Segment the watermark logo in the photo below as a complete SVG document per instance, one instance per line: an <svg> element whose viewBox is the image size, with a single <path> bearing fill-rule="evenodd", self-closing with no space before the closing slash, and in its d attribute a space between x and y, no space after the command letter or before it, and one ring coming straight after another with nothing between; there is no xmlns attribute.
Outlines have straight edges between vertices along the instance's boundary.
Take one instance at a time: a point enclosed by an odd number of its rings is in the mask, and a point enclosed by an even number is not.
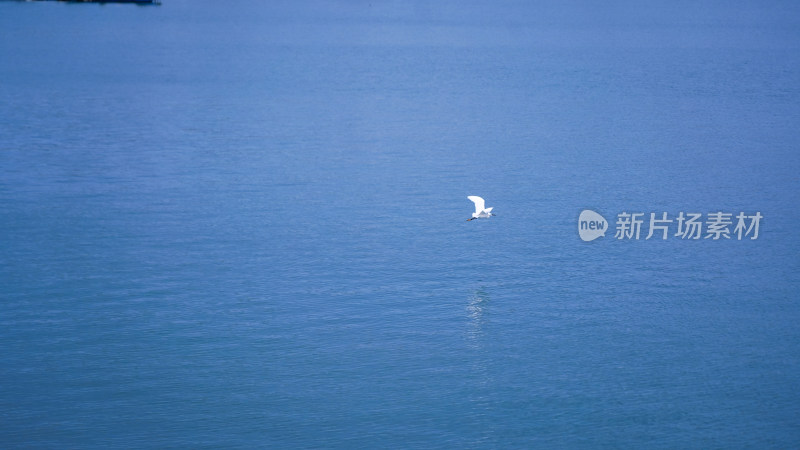
<svg viewBox="0 0 800 450"><path fill-rule="evenodd" d="M670 237L688 240L713 239L711 240L731 239L742 240L746 238L753 240L758 239L762 216L759 211L749 215L742 211L735 216L731 213L720 211L708 213L704 219L702 213L688 212L681 211L676 217L670 218L667 212L655 213L649 213L649 219L647 214L639 212L631 213L624 211L617 215L616 225L614 237L619 240L639 240L642 235L643 224L647 223L648 232L644 240L653 238L665 240ZM584 241L591 241L605 235L608 224L600 214L590 210L583 210L579 217L579 236Z"/></svg>
<svg viewBox="0 0 800 450"><path fill-rule="evenodd" d="M599 214L591 210L583 210L579 217L579 222L578 231L581 239L586 242L591 241L605 235L605 233L608 227L608 222Z"/></svg>

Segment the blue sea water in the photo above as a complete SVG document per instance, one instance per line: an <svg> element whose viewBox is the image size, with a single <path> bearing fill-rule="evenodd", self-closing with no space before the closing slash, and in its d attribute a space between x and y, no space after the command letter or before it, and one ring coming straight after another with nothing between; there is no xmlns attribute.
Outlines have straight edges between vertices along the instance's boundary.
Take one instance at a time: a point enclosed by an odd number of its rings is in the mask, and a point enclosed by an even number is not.
<svg viewBox="0 0 800 450"><path fill-rule="evenodd" d="M800 7L790 2L611 2L228 2L164 0L161 7L0 1L0 446L55 448L163 447L370 448L678 448L797 447L800 443L800 211ZM614 229L592 243L579 240L577 217L590 208L614 224L619 212L762 213L758 239L644 239L614 239ZM473 207L466 195L482 195L498 217L467 222Z"/></svg>

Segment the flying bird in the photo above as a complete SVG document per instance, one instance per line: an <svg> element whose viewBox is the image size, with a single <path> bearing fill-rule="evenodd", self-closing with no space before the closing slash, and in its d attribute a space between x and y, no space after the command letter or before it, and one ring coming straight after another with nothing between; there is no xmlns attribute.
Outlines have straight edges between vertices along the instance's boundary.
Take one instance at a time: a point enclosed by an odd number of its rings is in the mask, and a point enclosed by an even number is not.
<svg viewBox="0 0 800 450"><path fill-rule="evenodd" d="M475 204L475 211L472 215L472 218L466 220L468 221L473 220L479 218L488 218L495 215L491 213L493 207L485 208L485 202L483 198L476 196L468 196L467 198Z"/></svg>

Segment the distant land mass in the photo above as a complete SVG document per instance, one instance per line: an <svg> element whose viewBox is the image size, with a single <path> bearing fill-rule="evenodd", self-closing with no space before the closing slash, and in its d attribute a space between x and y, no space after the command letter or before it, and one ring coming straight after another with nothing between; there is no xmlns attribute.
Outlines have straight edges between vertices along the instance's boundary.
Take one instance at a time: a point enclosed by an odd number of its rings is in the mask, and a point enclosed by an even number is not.
<svg viewBox="0 0 800 450"><path fill-rule="evenodd" d="M161 4L161 0L25 0L28 1L55 1L77 3L125 3L148 4Z"/></svg>

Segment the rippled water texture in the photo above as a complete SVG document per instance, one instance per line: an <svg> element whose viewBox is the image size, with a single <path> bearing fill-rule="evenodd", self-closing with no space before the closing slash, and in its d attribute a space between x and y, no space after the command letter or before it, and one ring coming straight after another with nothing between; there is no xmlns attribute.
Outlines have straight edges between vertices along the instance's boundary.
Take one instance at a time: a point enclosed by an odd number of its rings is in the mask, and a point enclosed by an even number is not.
<svg viewBox="0 0 800 450"><path fill-rule="evenodd" d="M443 448L664 447L797 447L800 340L798 209L800 154L800 12L794 3L739 2L638 4L475 2L227 2L165 0L160 7L0 1L0 447L19 447L367 447ZM614 222L619 212L760 212L763 216L758 240L644 240L616 240L612 232L590 243L578 239L577 217L586 208ZM473 207L467 195L482 195L498 217L467 222Z"/></svg>

